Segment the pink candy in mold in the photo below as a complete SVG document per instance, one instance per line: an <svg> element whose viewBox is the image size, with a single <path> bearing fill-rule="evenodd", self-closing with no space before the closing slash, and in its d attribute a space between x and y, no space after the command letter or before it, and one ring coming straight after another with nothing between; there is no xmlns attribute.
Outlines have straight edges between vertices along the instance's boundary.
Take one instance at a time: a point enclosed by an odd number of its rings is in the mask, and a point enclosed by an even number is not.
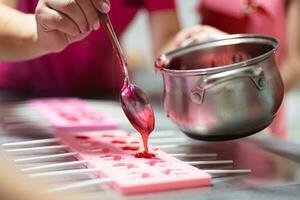
<svg viewBox="0 0 300 200"><path fill-rule="evenodd" d="M80 135L75 136L76 139L80 139L85 140L89 139L91 137Z"/></svg>
<svg viewBox="0 0 300 200"><path fill-rule="evenodd" d="M128 146L130 145L121 147L124 151L136 151L140 149L140 147L138 146Z"/></svg>
<svg viewBox="0 0 300 200"><path fill-rule="evenodd" d="M126 144L128 143L124 140L112 140L111 143L114 144Z"/></svg>

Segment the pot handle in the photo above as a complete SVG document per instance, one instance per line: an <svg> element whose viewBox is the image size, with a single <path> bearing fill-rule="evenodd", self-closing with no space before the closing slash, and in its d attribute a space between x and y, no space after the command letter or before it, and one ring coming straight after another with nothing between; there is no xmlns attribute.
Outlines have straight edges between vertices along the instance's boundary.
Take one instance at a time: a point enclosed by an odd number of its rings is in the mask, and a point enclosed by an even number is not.
<svg viewBox="0 0 300 200"><path fill-rule="evenodd" d="M200 79L200 80L197 84L191 91L191 98L194 103L201 104L203 100L205 90L206 90L214 86L230 80L241 78L251 78L251 79L259 90L263 90L266 86L266 82L264 74L262 67L256 66L246 66L248 67L239 68L227 71L226 71L211 75L208 75Z"/></svg>

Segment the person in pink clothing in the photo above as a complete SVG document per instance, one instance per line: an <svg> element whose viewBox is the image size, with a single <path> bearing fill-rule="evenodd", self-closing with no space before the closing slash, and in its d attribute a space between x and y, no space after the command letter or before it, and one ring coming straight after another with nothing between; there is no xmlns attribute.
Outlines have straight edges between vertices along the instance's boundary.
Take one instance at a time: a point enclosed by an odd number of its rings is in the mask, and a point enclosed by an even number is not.
<svg viewBox="0 0 300 200"><path fill-rule="evenodd" d="M122 73L117 61L114 57L110 41L104 31L100 26L98 12L109 13L114 28L118 37L122 37L122 35L139 10L148 10L154 55L158 55L163 46L179 29L174 0L63 0L0 0L0 90L10 90L36 96L116 96L123 82Z"/></svg>
<svg viewBox="0 0 300 200"><path fill-rule="evenodd" d="M187 38L192 38L200 42L210 39L204 34L198 34L205 32L220 34L228 33L229 34L239 34L241 33L260 34L272 36L278 39L280 43L280 46L276 54L277 62L281 72L286 92L298 84L300 80L300 1L296 0L229 0L225 1L219 0L202 0L197 9L199 16L202 15L202 25L193 27L183 30L178 34L173 43L179 45ZM281 138L285 138L287 134L284 105L283 105L269 128L271 133Z"/></svg>
<svg viewBox="0 0 300 200"><path fill-rule="evenodd" d="M281 72L286 91L293 87L299 78L300 63L294 62L295 57L299 62L299 50L300 44L297 44L297 48L293 48L294 44L292 42L299 42L300 35L295 36L297 37L289 38L297 34L291 30L300 26L290 27L297 24L295 17L296 18L300 16L300 8L298 0L294 0L290 1L286 0L232 0L226 1L226 5L219 0L203 0L198 9L199 13L202 17L202 24L212 26L229 34L248 33L268 35L276 38L279 42L280 46L276 54L277 62ZM287 131L285 115L285 109L283 105L269 128L271 133L281 138L285 138L287 134ZM288 48L292 49L288 52L287 52Z"/></svg>

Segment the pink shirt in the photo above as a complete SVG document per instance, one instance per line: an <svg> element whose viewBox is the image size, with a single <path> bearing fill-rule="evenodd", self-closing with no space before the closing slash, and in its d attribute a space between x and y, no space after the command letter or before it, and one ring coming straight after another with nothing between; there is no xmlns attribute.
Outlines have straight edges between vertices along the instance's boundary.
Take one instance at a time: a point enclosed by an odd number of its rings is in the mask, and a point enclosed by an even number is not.
<svg viewBox="0 0 300 200"><path fill-rule="evenodd" d="M287 1L283 0L225 0L227 1L219 0L203 0L203 3L200 5L198 10L200 15L202 15L202 20L203 24L210 25L231 34L246 33L253 33L273 36L279 40L280 46L276 54L278 66L281 67L281 64L284 58L286 39L286 5ZM286 125L284 115L284 106L281 106L280 110L270 127L272 133L280 137L286 137Z"/></svg>
<svg viewBox="0 0 300 200"><path fill-rule="evenodd" d="M55 96L68 95L117 95L123 82L122 70L118 65L117 59L113 55L113 51L109 40L102 28L101 30L94 32L83 41L72 44L60 53L47 55L40 58L24 62L14 63L6 63L0 62L0 89L7 89L25 92L29 94L46 96L57 95ZM110 0L112 8L110 14L110 18L119 38L140 9L145 9L149 12L153 12L166 9L175 9L174 0ZM35 8L38 0L20 0L18 7L21 11L28 13L34 13Z"/></svg>

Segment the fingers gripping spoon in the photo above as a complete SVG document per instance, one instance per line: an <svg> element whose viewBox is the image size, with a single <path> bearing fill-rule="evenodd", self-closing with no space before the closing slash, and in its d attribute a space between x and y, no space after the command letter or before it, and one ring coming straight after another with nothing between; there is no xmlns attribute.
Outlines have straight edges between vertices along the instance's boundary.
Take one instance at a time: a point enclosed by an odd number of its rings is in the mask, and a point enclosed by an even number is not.
<svg viewBox="0 0 300 200"><path fill-rule="evenodd" d="M143 90L131 83L130 84L128 72L127 65L121 46L118 40L114 31L108 15L106 14L100 14L101 21L104 26L105 30L111 41L115 52L117 56L121 67L123 67L124 79L124 83L121 92L120 96L121 104L123 110L128 119L133 126L142 136L143 141L144 145L144 152L137 154L136 157L152 157L155 155L148 152L148 138L149 134L153 131L155 122L153 110L147 99L146 95Z"/></svg>

